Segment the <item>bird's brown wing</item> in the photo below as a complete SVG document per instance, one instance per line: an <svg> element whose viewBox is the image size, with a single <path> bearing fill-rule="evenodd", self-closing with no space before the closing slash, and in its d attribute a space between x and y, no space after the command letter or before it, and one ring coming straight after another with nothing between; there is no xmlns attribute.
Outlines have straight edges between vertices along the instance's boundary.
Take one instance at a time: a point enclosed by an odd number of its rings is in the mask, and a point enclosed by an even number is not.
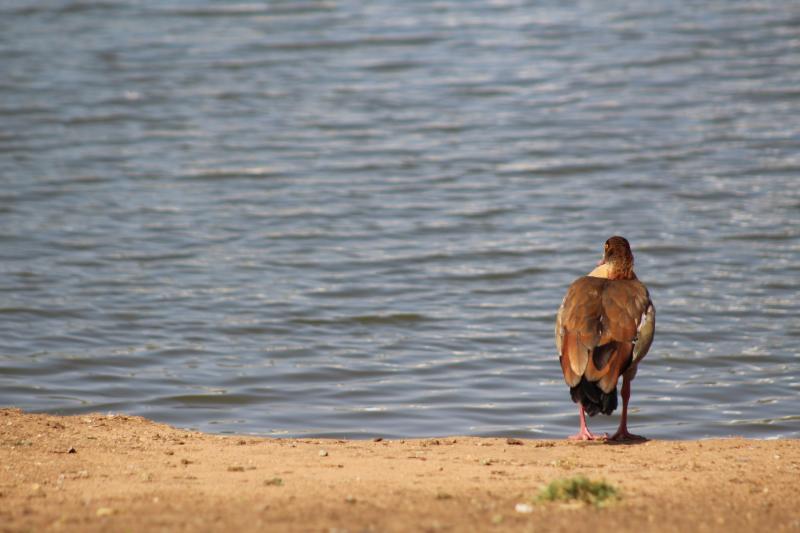
<svg viewBox="0 0 800 533"><path fill-rule="evenodd" d="M558 313L555 330L557 347L565 380L570 387L576 386L584 374L593 351L597 345L600 337L601 293L606 280L599 278L585 276L577 279L568 289Z"/></svg>
<svg viewBox="0 0 800 533"><path fill-rule="evenodd" d="M556 342L566 383L571 387L575 387L584 375L589 382L596 382L604 392L611 393L615 387L620 374L634 361L643 357L652 341L655 314L646 287L637 280L610 280L586 276L578 279L570 287L559 310L556 323Z"/></svg>

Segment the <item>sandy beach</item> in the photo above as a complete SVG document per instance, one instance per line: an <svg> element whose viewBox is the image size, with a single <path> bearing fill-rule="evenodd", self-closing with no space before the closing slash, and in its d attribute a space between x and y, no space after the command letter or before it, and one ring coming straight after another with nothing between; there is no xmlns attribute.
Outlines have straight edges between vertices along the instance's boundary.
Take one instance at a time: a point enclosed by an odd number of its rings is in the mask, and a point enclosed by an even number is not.
<svg viewBox="0 0 800 533"><path fill-rule="evenodd" d="M367 441L219 436L181 430L138 417L102 414L64 417L24 413L13 408L0 411L0 531L238 530L289 531L574 531L576 527L617 531L800 531L800 442L793 440L750 440L737 438L696 441L654 441L633 445L463 437ZM573 501L542 502L537 497L542 487L554 480L580 474L612 484L619 497L602 507Z"/></svg>

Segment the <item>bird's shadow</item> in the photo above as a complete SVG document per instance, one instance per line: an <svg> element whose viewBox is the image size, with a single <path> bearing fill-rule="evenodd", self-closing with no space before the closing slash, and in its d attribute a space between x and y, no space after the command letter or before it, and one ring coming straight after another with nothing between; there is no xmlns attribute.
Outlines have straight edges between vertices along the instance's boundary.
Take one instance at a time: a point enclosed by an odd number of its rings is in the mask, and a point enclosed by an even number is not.
<svg viewBox="0 0 800 533"><path fill-rule="evenodd" d="M646 438L642 439L634 439L618 441L616 440L608 440L602 441L604 445L617 446L640 445L645 444L652 441L649 439Z"/></svg>
<svg viewBox="0 0 800 533"><path fill-rule="evenodd" d="M614 446L620 446L641 445L652 441L649 439L645 438L643 439L638 439L622 440L624 441L606 439L590 440L584 440L580 441L576 440L566 440L569 442L583 446L592 446L594 445L599 446L603 445Z"/></svg>

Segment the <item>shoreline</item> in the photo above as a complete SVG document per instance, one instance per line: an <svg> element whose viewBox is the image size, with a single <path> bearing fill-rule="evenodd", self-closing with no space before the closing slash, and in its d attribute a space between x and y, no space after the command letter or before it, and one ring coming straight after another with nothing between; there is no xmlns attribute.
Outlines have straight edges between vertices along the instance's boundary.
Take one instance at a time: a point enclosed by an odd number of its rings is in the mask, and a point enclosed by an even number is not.
<svg viewBox="0 0 800 533"><path fill-rule="evenodd" d="M627 445L546 440L465 437L389 440L356 440L215 435L178 429L135 416L98 414L67 416L25 413L16 409L0 409L0 531L214 530L325 531L572 531L588 527L628 531L800 531L800 439L752 440L737 437L696 441L656 441ZM604 507L571 502L542 503L536 500L541 488L552 481L577 475L608 482L619 491L619 499Z"/></svg>

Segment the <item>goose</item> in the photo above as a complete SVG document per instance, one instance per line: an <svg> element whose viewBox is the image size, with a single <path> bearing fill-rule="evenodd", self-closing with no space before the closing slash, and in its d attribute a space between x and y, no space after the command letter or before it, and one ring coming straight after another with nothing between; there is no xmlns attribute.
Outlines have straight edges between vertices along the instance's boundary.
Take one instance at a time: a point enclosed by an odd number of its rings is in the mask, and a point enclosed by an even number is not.
<svg viewBox="0 0 800 533"><path fill-rule="evenodd" d="M576 440L606 440L609 436L592 434L587 427L585 415L593 416L599 413L610 415L617 407L617 385L620 374L623 379L621 394L623 404L619 428L610 440L618 441L647 440L629 432L627 426L627 413L632 383L639 364L647 353L653 340L655 328L655 309L646 286L638 280L634 272L634 260L628 240L615 235L605 242L603 258L590 273L575 280L568 289L557 314L555 328L555 341L565 381L570 388L571 400L579 405L580 431L569 438Z"/></svg>

